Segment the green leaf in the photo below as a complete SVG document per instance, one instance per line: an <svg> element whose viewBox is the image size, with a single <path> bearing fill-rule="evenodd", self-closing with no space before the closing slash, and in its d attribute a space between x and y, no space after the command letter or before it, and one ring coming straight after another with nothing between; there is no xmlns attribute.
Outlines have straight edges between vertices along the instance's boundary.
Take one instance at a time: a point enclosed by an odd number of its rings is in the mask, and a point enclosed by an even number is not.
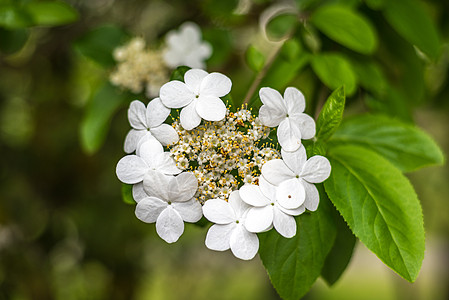
<svg viewBox="0 0 449 300"><path fill-rule="evenodd" d="M346 269L352 257L354 248L355 247L356 239L354 235L338 211L333 206L333 212L334 220L336 225L337 233L335 241L331 250L326 259L325 263L321 272L321 277L326 281L328 285L334 285L341 276Z"/></svg>
<svg viewBox="0 0 449 300"><path fill-rule="evenodd" d="M334 5L324 5L317 9L311 16L310 21L313 24L321 31L330 38L339 43L355 51L365 54L372 54L376 49L378 44L376 31L369 21L362 15L358 12L353 10L346 6L332 4Z"/></svg>
<svg viewBox="0 0 449 300"><path fill-rule="evenodd" d="M184 82L184 76L187 71L191 69L190 67L184 66L179 66L173 71L170 77L170 81L174 80L178 80L179 81Z"/></svg>
<svg viewBox="0 0 449 300"><path fill-rule="evenodd" d="M113 67L116 63L113 57L113 53L114 49L122 45L128 37L124 30L114 25L102 25L90 31L85 34L75 42L74 47L78 52L105 67Z"/></svg>
<svg viewBox="0 0 449 300"><path fill-rule="evenodd" d="M296 218L297 226L297 234L292 238L288 239L281 236L274 230L259 235L260 241L259 253L263 263L269 275L271 282L279 294L284 299L298 299L307 293L320 274L326 257L331 247L336 234L335 225L333 222L330 210L330 203L324 200L320 202L320 206L316 212L306 213Z"/></svg>
<svg viewBox="0 0 449 300"><path fill-rule="evenodd" d="M403 171L412 171L428 165L442 164L445 160L442 152L436 143L424 132L416 127L388 117L380 115L362 115L349 119L342 123L340 127L331 139L331 144L350 144L362 146L370 149L383 156L398 168Z"/></svg>
<svg viewBox="0 0 449 300"><path fill-rule="evenodd" d="M229 58L232 53L233 49L232 44L233 46L233 39L229 30L225 30L214 28L205 28L203 31L203 39L208 42L212 45L213 51L211 57L207 61L207 66L212 67L222 66Z"/></svg>
<svg viewBox="0 0 449 300"><path fill-rule="evenodd" d="M62 25L72 23L78 20L79 16L77 11L68 4L64 2L60 1L34 1L26 4L23 8L33 17L34 24L39 25L46 25L51 26Z"/></svg>
<svg viewBox="0 0 449 300"><path fill-rule="evenodd" d="M28 39L29 34L27 29L16 29L12 30L0 28L0 52L7 54L11 54L16 52L20 50L25 44Z"/></svg>
<svg viewBox="0 0 449 300"><path fill-rule="evenodd" d="M295 38L291 38L291 39L285 41L281 49L280 54L284 57L289 61L295 61L301 53L302 49L300 42L296 39Z"/></svg>
<svg viewBox="0 0 449 300"><path fill-rule="evenodd" d="M116 88L108 83L101 87L91 100L87 107L82 121L80 125L80 132L81 144L84 151L91 154L97 151L103 143L106 137L109 127L111 119L113 115L121 105L125 102L124 97Z"/></svg>
<svg viewBox="0 0 449 300"><path fill-rule="evenodd" d="M264 67L265 59L264 55L252 45L250 45L246 52L246 61L248 65L253 71L258 72Z"/></svg>
<svg viewBox="0 0 449 300"><path fill-rule="evenodd" d="M387 86L388 84L384 74L381 69L379 65L373 61L364 61L352 59L351 61L351 65L358 79L359 85L377 95L383 95L386 91Z"/></svg>
<svg viewBox="0 0 449 300"><path fill-rule="evenodd" d="M386 1L383 11L385 17L392 27L410 43L416 46L432 59L436 59L440 53L440 43L437 29L434 23L426 11L425 7L419 1L411 0L403 0L401 1Z"/></svg>
<svg viewBox="0 0 449 300"><path fill-rule="evenodd" d="M343 85L345 87L345 91L348 95L352 95L356 88L356 77L348 60L342 56L338 54L330 53L324 54L318 54L313 57L311 62L313 70L322 82L332 90L339 88Z"/></svg>
<svg viewBox="0 0 449 300"><path fill-rule="evenodd" d="M121 193L123 202L130 205L136 205L136 202L133 197L132 191L133 185L127 184L122 184Z"/></svg>
<svg viewBox="0 0 449 300"><path fill-rule="evenodd" d="M33 23L32 17L25 11L21 8L16 5L10 4L0 4L0 26L5 28L12 29L16 29L25 28L32 25Z"/></svg>
<svg viewBox="0 0 449 300"><path fill-rule="evenodd" d="M288 13L283 13L285 14L280 14L272 18L266 25L266 31L267 35L270 40L279 40L287 38L294 30L298 23L298 16L294 14Z"/></svg>
<svg viewBox="0 0 449 300"><path fill-rule="evenodd" d="M317 129L316 138L319 140L326 141L332 136L339 126L341 122L345 105L345 94L344 87L341 87L336 90L329 96L322 109L318 118L317 123Z"/></svg>
<svg viewBox="0 0 449 300"><path fill-rule="evenodd" d="M387 265L408 281L412 282L416 280L424 257L425 242L422 210L416 194L412 186L406 177L386 159L374 152L360 146L347 145L331 148L328 152L328 157L332 166L332 172L329 178L324 183L327 194L356 236Z"/></svg>

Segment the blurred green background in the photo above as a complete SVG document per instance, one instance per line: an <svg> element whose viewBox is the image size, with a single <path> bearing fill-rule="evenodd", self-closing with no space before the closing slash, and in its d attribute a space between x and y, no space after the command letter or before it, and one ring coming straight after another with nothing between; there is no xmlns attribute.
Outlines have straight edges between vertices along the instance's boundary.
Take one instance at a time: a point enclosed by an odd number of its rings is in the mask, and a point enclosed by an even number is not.
<svg viewBox="0 0 449 300"><path fill-rule="evenodd" d="M122 201L121 184L115 176L115 164L124 154L122 149L124 138L129 128L125 110L134 97L145 101L144 95L133 95L107 84L108 77L114 66L112 50L134 36L143 36L150 48L159 47L166 32L191 19L202 27L204 38L212 44L215 52L208 62L209 71L222 71L234 81L233 98L242 100L260 68L254 54L248 54L248 47L256 47L263 57L276 47L264 40L259 28L259 16L277 1L258 0L238 1L218 1L71 0L64 2L25 0L0 0L0 299L278 299L259 258L249 262L240 261L231 254L210 251L203 245L207 228L189 224L179 242L169 246L155 234L154 224L143 224L134 215L134 207ZM333 80L340 71L323 75L314 58L331 51L349 62L350 70L343 69L343 74L354 77L354 91L348 99L347 114L369 111L386 113L416 124L433 136L446 154L449 148L449 84L449 3L445 1L398 1L412 8L404 14L416 22L416 28L407 28L407 24L382 10L384 1L296 1L299 19L277 18L268 29L277 40L285 34L290 37L262 83L280 89L292 84L303 90L310 104L309 112L313 114L319 107L320 99L342 82ZM417 283L409 284L390 270L359 242L347 271L332 288L319 279L305 299L447 299L449 295L449 188L449 168L445 166L424 169L409 175L422 202L427 235L425 260ZM344 5L366 17L377 31L378 49L362 55L338 44L305 20L319 7L332 4ZM437 46L430 45L425 36L427 27L438 35Z"/></svg>

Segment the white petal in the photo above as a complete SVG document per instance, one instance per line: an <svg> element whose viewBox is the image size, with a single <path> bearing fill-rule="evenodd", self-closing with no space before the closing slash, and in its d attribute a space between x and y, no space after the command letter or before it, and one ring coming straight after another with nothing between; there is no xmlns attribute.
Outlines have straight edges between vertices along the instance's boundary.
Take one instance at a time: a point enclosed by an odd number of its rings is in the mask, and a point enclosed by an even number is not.
<svg viewBox="0 0 449 300"><path fill-rule="evenodd" d="M255 257L258 251L259 247L259 241L257 235L246 230L244 226L240 225L235 228L232 233L230 239L230 247L233 254L238 258L245 260L249 260Z"/></svg>
<svg viewBox="0 0 449 300"><path fill-rule="evenodd" d="M224 224L235 223L237 217L231 205L227 202L223 200L219 199L210 199L205 202L202 208L205 218L214 223L219 224Z"/></svg>
<svg viewBox="0 0 449 300"><path fill-rule="evenodd" d="M282 182L291 178L295 178L296 175L287 166L283 160L279 159L274 159L265 163L262 167L262 174L265 179L271 184L278 185Z"/></svg>
<svg viewBox="0 0 449 300"><path fill-rule="evenodd" d="M208 59L212 54L212 46L208 43L206 42L202 42L199 47L195 51L198 58L203 61L204 60Z"/></svg>
<svg viewBox="0 0 449 300"><path fill-rule="evenodd" d="M314 119L308 115L306 114L302 113L297 116L291 116L290 119L300 130L301 132L301 138L304 139L310 139L314 137L316 132L316 125Z"/></svg>
<svg viewBox="0 0 449 300"><path fill-rule="evenodd" d="M196 177L193 173L188 172L184 172L173 178L170 182L168 190L168 195L170 200L176 202L184 202L190 200L195 194L198 188L198 181Z"/></svg>
<svg viewBox="0 0 449 300"><path fill-rule="evenodd" d="M317 155L308 159L304 165L303 169L301 174L300 174L303 179L311 183L318 183L322 182L328 178L331 172L331 167L330 163L326 158L322 156Z"/></svg>
<svg viewBox="0 0 449 300"><path fill-rule="evenodd" d="M319 193L315 185L307 182L308 181L302 180L303 185L305 189L306 196L304 204L305 208L306 208L311 211L315 211L318 207L319 203Z"/></svg>
<svg viewBox="0 0 449 300"><path fill-rule="evenodd" d="M142 143L139 143L136 153L136 154L144 160L151 169L154 169L154 167L157 161L157 157L161 154L163 153L163 148L160 142L155 139L153 136L152 138Z"/></svg>
<svg viewBox="0 0 449 300"><path fill-rule="evenodd" d="M143 186L143 182L139 182L141 183L134 184L132 188L132 192L133 198L137 203L141 201L143 199L154 195L148 195L145 191Z"/></svg>
<svg viewBox="0 0 449 300"><path fill-rule="evenodd" d="M166 107L171 108L180 108L185 106L192 102L195 96L193 92L190 90L186 84L180 81L175 80L167 83L162 86L160 90L160 98L162 102Z"/></svg>
<svg viewBox="0 0 449 300"><path fill-rule="evenodd" d="M293 216L297 216L305 212L306 209L304 204L299 207L295 209L287 209L281 206L278 203L274 206L278 209L289 215Z"/></svg>
<svg viewBox="0 0 449 300"><path fill-rule="evenodd" d="M263 232L267 230L272 224L273 220L273 212L274 208L272 205L268 205L264 207L254 207L249 210L246 216L244 223L245 226L248 231L257 233L258 232Z"/></svg>
<svg viewBox="0 0 449 300"><path fill-rule="evenodd" d="M146 119L146 115L145 117L146 110L145 106L141 101L135 100L130 103L130 106L128 110L128 119L131 126L135 129L141 130L147 128Z"/></svg>
<svg viewBox="0 0 449 300"><path fill-rule="evenodd" d="M293 216L288 215L281 211L277 209L274 209L274 217L273 221L274 227L281 235L287 238L290 238L296 235L296 228L297 230L296 222Z"/></svg>
<svg viewBox="0 0 449 300"><path fill-rule="evenodd" d="M263 194L269 199L276 199L276 193L277 187L274 185L268 182L263 176L259 176L259 186L262 193Z"/></svg>
<svg viewBox="0 0 449 300"><path fill-rule="evenodd" d="M184 76L184 80L188 87L197 95L199 94L201 83L203 80L208 74L206 71L199 69L191 69L186 72Z"/></svg>
<svg viewBox="0 0 449 300"><path fill-rule="evenodd" d="M186 40L192 44L198 44L201 40L201 31L198 25L192 22L186 22L181 25L181 26L179 31L181 36Z"/></svg>
<svg viewBox="0 0 449 300"><path fill-rule="evenodd" d="M167 202L155 197L147 197L143 199L136 205L135 214L138 219L146 223L154 223L157 219L163 210L168 206Z"/></svg>
<svg viewBox="0 0 449 300"><path fill-rule="evenodd" d="M161 124L160 126L154 127L150 129L151 134L163 145L166 146L172 144L177 143L179 139L178 133L176 131L171 125L165 124Z"/></svg>
<svg viewBox="0 0 449 300"><path fill-rule="evenodd" d="M121 159L118 163L116 168L116 172L118 179L124 183L131 184L135 184L142 181L146 172L148 171L148 166L143 159L136 155L127 155Z"/></svg>
<svg viewBox="0 0 449 300"><path fill-rule="evenodd" d="M204 95L208 95L218 97L222 97L226 95L231 91L232 83L228 77L224 75L219 73L214 72L207 75L203 80L201 84L200 91L200 96Z"/></svg>
<svg viewBox="0 0 449 300"><path fill-rule="evenodd" d="M163 210L157 219L156 224L156 230L159 236L168 243L172 243L177 241L182 234L184 230L184 223L181 217L177 211L175 211L170 205L164 210Z"/></svg>
<svg viewBox="0 0 449 300"><path fill-rule="evenodd" d="M155 156L155 160L153 165L152 166L154 169L164 174L169 175L174 175L178 174L182 172L176 165L176 163L173 158L168 151L163 153L159 153L159 154Z"/></svg>
<svg viewBox="0 0 449 300"><path fill-rule="evenodd" d="M291 115L297 113L301 113L304 111L305 107L305 99L303 94L297 89L293 87L289 87L285 90L284 94L284 98L287 108L289 115Z"/></svg>
<svg viewBox="0 0 449 300"><path fill-rule="evenodd" d="M283 182L278 186L277 191L276 198L279 204L283 207L287 209L296 209L304 203L305 199L305 191L300 178L293 178Z"/></svg>
<svg viewBox="0 0 449 300"><path fill-rule="evenodd" d="M265 87L260 89L259 93L259 97L260 97L262 103L272 109L278 111L282 111L286 116L287 112L287 108L281 94L278 91L268 87Z"/></svg>
<svg viewBox="0 0 449 300"><path fill-rule="evenodd" d="M177 50L175 49L165 49L163 52L163 59L166 64L171 68L175 68L180 65L181 65L181 58Z"/></svg>
<svg viewBox="0 0 449 300"><path fill-rule="evenodd" d="M169 201L168 192L169 185L171 180L174 176L165 175L157 171L148 170L143 180L143 185L145 192L149 195L157 197L166 201Z"/></svg>
<svg viewBox="0 0 449 300"><path fill-rule="evenodd" d="M201 95L197 100L196 109L197 112L200 117L208 121L219 121L223 120L226 114L226 106L220 98L212 96L205 96Z"/></svg>
<svg viewBox="0 0 449 300"><path fill-rule="evenodd" d="M250 184L246 184L240 188L239 193L240 196L243 201L252 206L261 207L263 207L270 204L272 201L265 196L262 192L259 186Z"/></svg>
<svg viewBox="0 0 449 300"><path fill-rule="evenodd" d="M146 129L142 130L139 130L131 129L128 133L125 139L124 147L124 151L129 154L129 153L136 151L137 145L141 138L147 134L151 134Z"/></svg>
<svg viewBox="0 0 449 300"><path fill-rule="evenodd" d="M286 116L285 112L280 109L269 108L271 107L264 105L263 104L259 110L259 118L262 124L269 127L274 127L279 126L282 120L283 120L287 117Z"/></svg>
<svg viewBox="0 0 449 300"><path fill-rule="evenodd" d="M191 200L184 202L173 202L172 204L173 208L177 211L185 222L189 222L194 223L200 220L203 215L202 211L202 207L200 203L196 200L193 197Z"/></svg>
<svg viewBox="0 0 449 300"><path fill-rule="evenodd" d="M156 127L162 124L166 119L169 115L171 110L163 104L160 98L156 98L154 99L148 103L146 110L146 119L147 125L149 128Z"/></svg>
<svg viewBox="0 0 449 300"><path fill-rule="evenodd" d="M230 238L233 231L237 224L235 223L229 223L231 224L221 225L215 224L210 227L207 233L205 243L207 248L217 251L224 251L230 248Z"/></svg>
<svg viewBox="0 0 449 300"><path fill-rule="evenodd" d="M278 141L282 148L286 151L295 151L301 147L301 132L298 126L293 124L290 120L290 118L285 118L279 125L277 132Z"/></svg>
<svg viewBox="0 0 449 300"><path fill-rule="evenodd" d="M201 122L201 118L198 114L196 109L196 105L197 101L195 100L181 110L180 116L180 120L181 124L184 129L189 130L193 129L198 126Z"/></svg>
<svg viewBox="0 0 449 300"><path fill-rule="evenodd" d="M239 191L236 190L231 193L229 197L228 202L232 208L234 210L236 219L240 219L244 216L247 211L247 210L252 207L250 206L242 200L239 194Z"/></svg>
<svg viewBox="0 0 449 300"><path fill-rule="evenodd" d="M307 159L306 150L305 152L305 147L301 146L300 148L295 151L291 152L281 149L281 152L282 158L285 163L289 168L291 170L297 175L300 174Z"/></svg>

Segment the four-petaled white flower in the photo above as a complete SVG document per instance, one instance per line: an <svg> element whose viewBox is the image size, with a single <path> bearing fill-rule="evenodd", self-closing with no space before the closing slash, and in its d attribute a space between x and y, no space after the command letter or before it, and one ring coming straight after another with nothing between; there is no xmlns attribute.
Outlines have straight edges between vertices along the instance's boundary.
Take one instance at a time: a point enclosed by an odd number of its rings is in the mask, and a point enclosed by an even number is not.
<svg viewBox="0 0 449 300"><path fill-rule="evenodd" d="M314 119L304 113L305 105L305 100L303 94L297 89L289 86L284 93L284 99L278 91L271 88L265 87L259 90L260 98L263 104L259 111L259 117L262 124L269 127L274 127L278 126L277 133L278 141L284 151L296 151L301 145L301 139L309 139L314 137L316 131Z"/></svg>
<svg viewBox="0 0 449 300"><path fill-rule="evenodd" d="M175 175L181 173L181 170L176 167L176 164L169 152L164 152L161 144L155 139L151 138L140 143L137 148L136 155L128 155L122 158L118 163L116 169L116 174L120 181L127 184L136 184L145 180L147 174L150 170L157 171L165 175Z"/></svg>
<svg viewBox="0 0 449 300"><path fill-rule="evenodd" d="M269 161L262 166L262 177L274 185L278 186L278 194L285 199L285 195L290 195L292 199L303 197L304 190L305 192L305 200L304 205L308 210L315 211L319 203L319 194L317 189L314 184L322 182L329 177L331 170L331 166L327 158L317 155L307 159L305 148L303 147L294 152L289 152L281 150L282 159L276 159Z"/></svg>
<svg viewBox="0 0 449 300"><path fill-rule="evenodd" d="M241 200L238 191L233 191L230 196L228 202L220 199L213 199L206 201L203 207L203 214L208 220L216 224L211 226L207 234L205 244L210 249L218 251L224 251L230 249L236 257L245 260L250 260L256 255L259 247L259 241L256 234L248 231L244 225L247 212L251 207Z"/></svg>
<svg viewBox="0 0 449 300"><path fill-rule="evenodd" d="M166 34L166 41L167 47L164 51L163 56L165 63L170 67L174 68L184 65L193 68L205 68L205 63L203 62L210 57L212 53L212 47L208 42L202 41L201 32L199 26L191 22L187 22L180 26L179 31L171 31Z"/></svg>
<svg viewBox="0 0 449 300"><path fill-rule="evenodd" d="M138 219L147 223L152 223L156 222L156 230L159 236L168 243L176 242L182 234L184 230L184 222L189 222L194 223L200 220L202 216L202 208L200 203L193 198L197 190L198 184L197 180L194 174L186 172L182 173L175 177L169 177L155 171L149 171L147 175L148 181L144 181L144 187L147 192L152 195L139 200L136 207L135 213Z"/></svg>
<svg viewBox="0 0 449 300"><path fill-rule="evenodd" d="M147 135L155 138L164 145L175 143L180 139L175 129L171 126L163 123L170 113L170 109L164 106L159 98L156 98L148 103L147 107L141 102L137 100L131 102L128 112L128 116L129 122L133 129L129 131L125 139L124 149L126 153L131 153L135 151L140 140Z"/></svg>
<svg viewBox="0 0 449 300"><path fill-rule="evenodd" d="M245 222L245 226L249 232L263 232L271 229L272 225L283 237L290 238L296 235L296 222L293 216L299 215L305 211L301 201L296 201L296 208L287 208L283 202L277 199L278 188L267 181L261 176L259 178L259 185L252 185L248 184L241 187L239 191L243 201L252 206L248 211ZM295 206L291 203L287 203L291 206Z"/></svg>
<svg viewBox="0 0 449 300"><path fill-rule="evenodd" d="M232 84L231 80L225 75L218 73L211 73L198 69L191 69L185 73L184 79L185 83L177 80L171 81L162 86L160 92L160 99L165 106L171 108L182 108L180 115L180 121L183 128L187 130L191 130L199 125L202 119L209 121L220 121L225 118L226 110L226 106L219 97L224 96L230 92Z"/></svg>

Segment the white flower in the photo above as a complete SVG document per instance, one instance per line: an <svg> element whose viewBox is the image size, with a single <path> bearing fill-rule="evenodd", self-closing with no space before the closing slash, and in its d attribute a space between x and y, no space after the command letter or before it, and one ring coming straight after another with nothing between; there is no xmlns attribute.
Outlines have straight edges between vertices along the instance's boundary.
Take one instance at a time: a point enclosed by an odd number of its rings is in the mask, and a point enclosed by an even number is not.
<svg viewBox="0 0 449 300"><path fill-rule="evenodd" d="M207 234L205 244L210 250L223 251L230 249L235 256L244 260L250 260L256 255L259 247L259 241L257 235L248 231L244 226L245 218L250 206L243 202L239 195L239 191L235 191L230 194L228 202L218 199L211 199L205 202L203 209L203 213L206 218L215 224L211 226Z"/></svg>
<svg viewBox="0 0 449 300"><path fill-rule="evenodd" d="M302 147L294 152L289 152L281 150L282 159L276 159L269 161L263 165L262 170L263 177L272 184L278 186L278 195L280 199L284 199L290 195L292 199L303 197L302 193L305 189L305 200L304 205L308 210L315 211L319 203L319 194L316 187L313 183L321 183L329 177L331 170L331 166L327 158L317 155L308 159L304 147Z"/></svg>
<svg viewBox="0 0 449 300"><path fill-rule="evenodd" d="M201 204L193 198L198 186L197 178L191 173L182 173L175 177L168 177L158 172L150 171L148 175L149 180L144 182L144 186L145 190L150 190L150 194L155 196L140 199L136 207L135 213L138 219L147 223L152 223L156 222L156 230L159 236L167 242L172 243L177 241L184 231L184 222L189 222L193 223L199 221L202 216L202 211Z"/></svg>
<svg viewBox="0 0 449 300"><path fill-rule="evenodd" d="M212 53L212 48L209 43L202 41L201 32L199 26L191 22L187 22L181 25L179 32L171 31L166 34L166 41L167 47L164 51L163 56L165 63L170 67L175 68L184 65L193 68L205 68L205 64L204 61L210 57Z"/></svg>
<svg viewBox="0 0 449 300"><path fill-rule="evenodd" d="M136 155L128 155L122 158L118 163L116 169L116 174L120 181L127 184L135 184L143 181L147 173L151 170L157 171L166 175L173 175L178 174L182 171L176 167L176 163L171 156L169 152L164 152L161 144L156 140L151 138L141 143L138 147Z"/></svg>
<svg viewBox="0 0 449 300"><path fill-rule="evenodd" d="M263 232L271 229L272 225L283 237L290 238L296 235L296 222L293 216L299 215L305 211L304 206L300 204L294 209L289 209L284 206L282 202L277 199L278 188L267 181L261 176L259 179L259 185L244 185L239 189L241 199L253 207L248 211L245 222L245 227L251 232Z"/></svg>
<svg viewBox="0 0 449 300"><path fill-rule="evenodd" d="M164 106L159 98L154 98L146 107L143 103L137 100L131 102L128 112L128 116L129 122L133 129L130 130L125 139L124 149L126 153L131 153L135 151L141 138L148 135L154 137L164 145L175 143L180 139L175 129L171 126L167 124L162 124L166 119L170 113L170 109Z"/></svg>
<svg viewBox="0 0 449 300"><path fill-rule="evenodd" d="M314 137L316 132L315 123L313 119L303 112L305 108L305 100L303 95L297 88L289 87L285 90L284 99L279 92L271 88L260 88L259 95L263 104L259 111L259 117L262 124L269 127L278 127L277 135L279 143L285 151L296 151L301 145L301 139L309 139Z"/></svg>
<svg viewBox="0 0 449 300"><path fill-rule="evenodd" d="M161 87L160 94L160 98L163 104L170 108L182 108L180 115L180 121L183 128L187 130L191 130L199 125L202 119L209 121L219 121L225 118L226 110L226 106L219 97L224 96L230 92L232 84L230 79L225 75L218 73L211 73L198 69L191 69L185 73L184 79L185 83L175 80L167 83Z"/></svg>

